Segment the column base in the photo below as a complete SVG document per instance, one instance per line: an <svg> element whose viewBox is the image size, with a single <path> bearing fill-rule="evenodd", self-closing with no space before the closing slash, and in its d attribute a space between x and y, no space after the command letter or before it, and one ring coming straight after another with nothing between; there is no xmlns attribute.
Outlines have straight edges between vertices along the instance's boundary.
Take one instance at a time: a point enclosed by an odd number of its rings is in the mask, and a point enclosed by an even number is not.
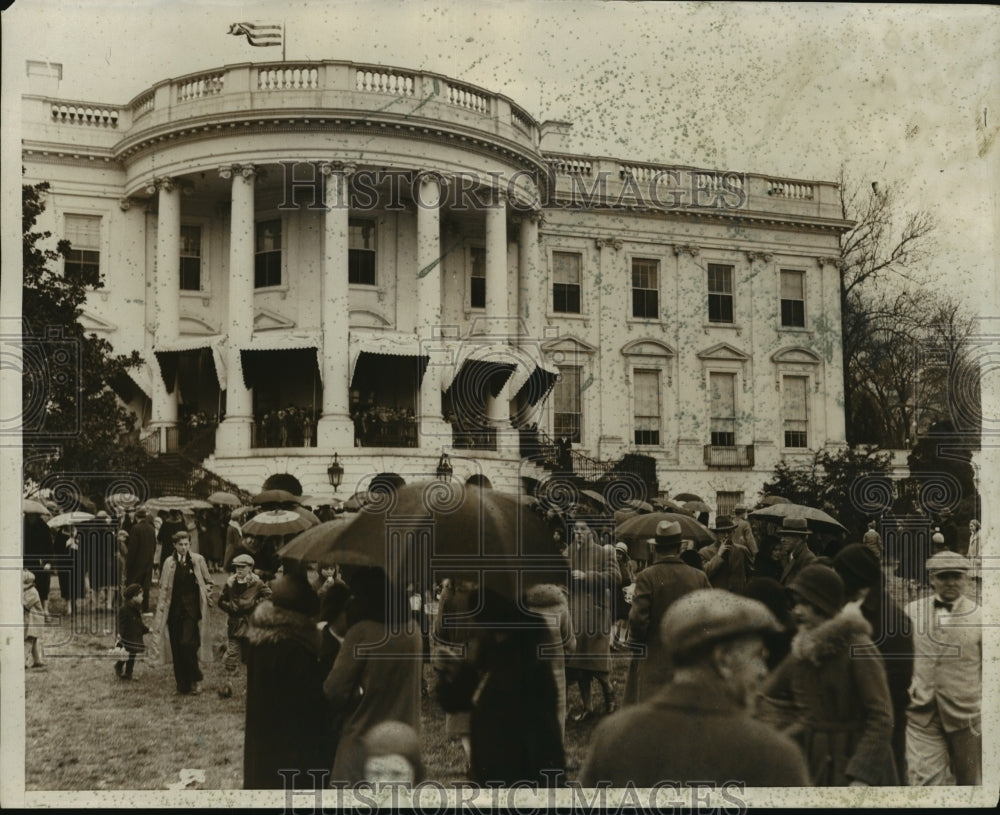
<svg viewBox="0 0 1000 815"><path fill-rule="evenodd" d="M513 428L508 421L505 425L496 428L496 434L497 452L518 457L520 448L520 435L517 429Z"/></svg>
<svg viewBox="0 0 1000 815"><path fill-rule="evenodd" d="M253 420L249 417L231 417L223 420L219 425L216 431L216 456L233 457L244 455L251 449Z"/></svg>
<svg viewBox="0 0 1000 815"><path fill-rule="evenodd" d="M349 416L323 415L317 423L317 449L345 452L353 449L355 445L355 425Z"/></svg>

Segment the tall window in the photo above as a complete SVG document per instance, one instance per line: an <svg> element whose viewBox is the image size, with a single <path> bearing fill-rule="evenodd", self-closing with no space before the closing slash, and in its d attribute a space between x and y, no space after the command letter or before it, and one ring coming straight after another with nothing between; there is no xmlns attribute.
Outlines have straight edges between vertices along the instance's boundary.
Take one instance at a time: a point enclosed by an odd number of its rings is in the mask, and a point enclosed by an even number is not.
<svg viewBox="0 0 1000 815"><path fill-rule="evenodd" d="M486 258L485 247L471 247L471 264L469 290L470 294L470 308L485 308L486 302Z"/></svg>
<svg viewBox="0 0 1000 815"><path fill-rule="evenodd" d="M709 322L733 323L733 275L734 267L730 265L708 264L708 300Z"/></svg>
<svg viewBox="0 0 1000 815"><path fill-rule="evenodd" d="M659 263L655 260L632 258L632 309L633 317L652 319L658 319L658 271Z"/></svg>
<svg viewBox="0 0 1000 815"><path fill-rule="evenodd" d="M359 219L349 219L349 283L353 284L376 285L375 242L376 225L374 221Z"/></svg>
<svg viewBox="0 0 1000 815"><path fill-rule="evenodd" d="M581 271L582 257L579 253L553 252L553 311L564 313L580 313Z"/></svg>
<svg viewBox="0 0 1000 815"><path fill-rule="evenodd" d="M736 443L735 384L736 375L732 373L713 373L709 374L711 411L710 423L711 441L712 446L733 447Z"/></svg>
<svg viewBox="0 0 1000 815"><path fill-rule="evenodd" d="M197 225L181 226L180 241L180 290L200 291L201 287L201 227Z"/></svg>
<svg viewBox="0 0 1000 815"><path fill-rule="evenodd" d="M733 491L721 491L716 493L716 510L717 516L727 516L732 517L736 506L743 504L744 500L744 493Z"/></svg>
<svg viewBox="0 0 1000 815"><path fill-rule="evenodd" d="M793 270L780 270L781 299L781 326L800 327L805 327L804 296L804 272Z"/></svg>
<svg viewBox="0 0 1000 815"><path fill-rule="evenodd" d="M635 390L634 407L635 426L634 435L634 444L639 445L660 445L660 402L659 371L642 371L636 370L634 374L634 386Z"/></svg>
<svg viewBox="0 0 1000 815"><path fill-rule="evenodd" d="M582 370L577 366L560 366L553 393L554 415L553 430L556 438L568 437L572 442L579 442L581 438L582 411L581 386L580 375Z"/></svg>
<svg viewBox="0 0 1000 815"><path fill-rule="evenodd" d="M782 397L784 444L785 448L807 448L808 441L807 377L795 376L784 376L782 383Z"/></svg>
<svg viewBox="0 0 1000 815"><path fill-rule="evenodd" d="M65 237L71 245L64 258L64 273L68 276L72 275L90 285L95 284L100 278L100 251L101 217L88 215L65 215Z"/></svg>
<svg viewBox="0 0 1000 815"><path fill-rule="evenodd" d="M255 252L255 287L260 288L281 285L281 219L267 220L256 223Z"/></svg>

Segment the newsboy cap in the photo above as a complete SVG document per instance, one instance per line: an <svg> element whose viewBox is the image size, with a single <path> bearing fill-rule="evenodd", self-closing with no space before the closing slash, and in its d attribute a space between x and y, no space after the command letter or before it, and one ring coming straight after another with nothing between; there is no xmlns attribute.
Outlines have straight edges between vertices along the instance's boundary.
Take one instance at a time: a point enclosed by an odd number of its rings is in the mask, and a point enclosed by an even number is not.
<svg viewBox="0 0 1000 815"><path fill-rule="evenodd" d="M244 553L234 557L231 562L233 566L239 566L244 565L253 567L255 563L253 557L248 554Z"/></svg>
<svg viewBox="0 0 1000 815"><path fill-rule="evenodd" d="M782 519L782 526L778 535L798 535L803 536L811 534L806 519L800 518L787 517Z"/></svg>
<svg viewBox="0 0 1000 815"><path fill-rule="evenodd" d="M683 538L682 528L678 522L666 521L662 521L657 524L654 540L655 546L668 546L674 544L680 544Z"/></svg>
<svg viewBox="0 0 1000 815"><path fill-rule="evenodd" d="M697 648L747 635L781 631L777 620L770 610L761 602L720 589L699 589L682 596L668 608L660 627L660 637L671 657L675 658Z"/></svg>
<svg viewBox="0 0 1000 815"><path fill-rule="evenodd" d="M967 558L953 551L947 550L935 554L926 561L926 566L928 574L953 572L960 573L965 573L971 570L972 564Z"/></svg>

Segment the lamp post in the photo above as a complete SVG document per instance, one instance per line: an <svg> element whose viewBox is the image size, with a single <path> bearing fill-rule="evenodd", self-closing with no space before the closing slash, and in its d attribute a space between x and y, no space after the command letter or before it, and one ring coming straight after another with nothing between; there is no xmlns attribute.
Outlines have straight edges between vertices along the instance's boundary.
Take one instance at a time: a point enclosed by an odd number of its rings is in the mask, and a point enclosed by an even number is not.
<svg viewBox="0 0 1000 815"><path fill-rule="evenodd" d="M327 470L329 482L336 493L339 486L341 485L344 473L344 467L339 461L338 455L335 451L334 457Z"/></svg>
<svg viewBox="0 0 1000 815"><path fill-rule="evenodd" d="M436 469L437 478L442 481L450 481L453 473L453 469L448 456L443 450Z"/></svg>

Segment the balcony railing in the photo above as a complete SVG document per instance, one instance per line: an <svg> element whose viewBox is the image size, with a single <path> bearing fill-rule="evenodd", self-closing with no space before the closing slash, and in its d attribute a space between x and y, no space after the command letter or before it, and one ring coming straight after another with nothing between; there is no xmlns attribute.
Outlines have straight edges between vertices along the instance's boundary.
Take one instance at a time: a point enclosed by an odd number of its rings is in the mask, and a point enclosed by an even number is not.
<svg viewBox="0 0 1000 815"><path fill-rule="evenodd" d="M251 441L251 448L304 448L316 446L316 422L306 421L293 424L270 420L256 419L252 424Z"/></svg>
<svg viewBox="0 0 1000 815"><path fill-rule="evenodd" d="M491 427L479 428L472 430L467 430L453 427L453 447L461 449L496 450L497 444L496 429Z"/></svg>
<svg viewBox="0 0 1000 815"><path fill-rule="evenodd" d="M415 418L403 418L382 420L366 419L364 423L357 421L355 425L355 445L362 447L379 447L416 448L418 444L418 426Z"/></svg>
<svg viewBox="0 0 1000 815"><path fill-rule="evenodd" d="M754 445L719 446L704 445L704 464L710 468L739 469L750 468L754 466Z"/></svg>

